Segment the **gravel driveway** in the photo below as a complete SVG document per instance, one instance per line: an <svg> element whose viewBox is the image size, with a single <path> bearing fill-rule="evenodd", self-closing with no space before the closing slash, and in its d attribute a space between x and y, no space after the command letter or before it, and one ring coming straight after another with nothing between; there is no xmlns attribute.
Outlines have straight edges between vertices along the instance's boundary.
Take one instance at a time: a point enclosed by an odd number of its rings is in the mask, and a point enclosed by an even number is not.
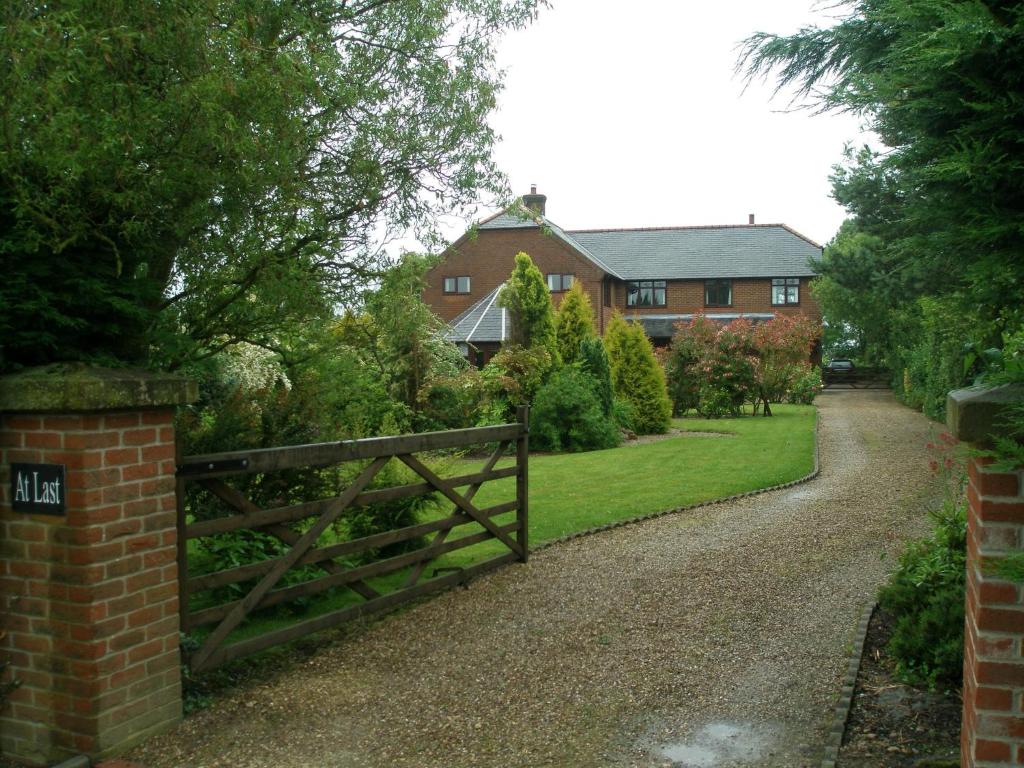
<svg viewBox="0 0 1024 768"><path fill-rule="evenodd" d="M378 622L255 685L219 698L213 706L130 756L148 766L281 766L407 766L448 768L502 766L684 766L688 768L816 765L820 756L858 616L888 572L903 539L926 531L925 500L933 490L924 446L938 426L900 405L885 391L828 392L819 398L821 476L805 485L673 515L575 540L537 553L527 565L518 564Z"/></svg>

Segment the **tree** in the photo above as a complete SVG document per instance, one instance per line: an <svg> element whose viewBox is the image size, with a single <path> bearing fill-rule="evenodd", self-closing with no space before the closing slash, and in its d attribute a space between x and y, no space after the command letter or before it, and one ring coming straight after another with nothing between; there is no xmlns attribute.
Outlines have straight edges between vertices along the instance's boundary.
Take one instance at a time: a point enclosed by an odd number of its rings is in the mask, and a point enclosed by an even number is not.
<svg viewBox="0 0 1024 768"><path fill-rule="evenodd" d="M806 374L810 368L809 358L814 345L821 333L815 322L806 317L791 317L776 315L773 320L750 327L748 331L757 362L755 367L756 397L754 405L756 414L758 399L763 406L763 416L772 416L770 402L779 402L783 400L797 379ZM742 322L738 319L734 324Z"/></svg>
<svg viewBox="0 0 1024 768"><path fill-rule="evenodd" d="M834 357L854 357L864 364L876 364L882 360L888 346L891 321L889 309L902 303L900 296L887 290L881 277L884 268L878 258L885 250L882 239L859 230L854 220L847 220L824 250L822 258L814 265L820 276L812 283L812 291L821 308L826 320L823 345L826 353Z"/></svg>
<svg viewBox="0 0 1024 768"><path fill-rule="evenodd" d="M71 359L159 363L171 368L242 340L270 346L284 323L330 314L331 307L381 271L380 234L430 226L434 214L470 203L484 193L503 193L505 184L490 158L495 136L486 122L501 81L494 64L494 39L501 31L530 21L536 0L314 0L307 2L188 0L171 4L73 0L67 3L6 3L0 11L0 243L5 275L0 287L1 368Z"/></svg>
<svg viewBox="0 0 1024 768"><path fill-rule="evenodd" d="M1019 74L1024 65L1024 11L1019 4L984 0L976 2L946 2L942 0L851 0L849 15L829 29L808 28L788 37L760 33L747 40L739 65L751 78L777 71L779 87L795 85L799 99L820 110L848 111L858 114L887 147L886 151L850 150L832 178L834 197L852 213L858 230L877 238L870 284L859 292L879 291L907 306L923 295L953 295L962 309L977 307L983 327L977 332L998 338L997 321L1019 302L1019 287L1024 276L1024 157L1019 148L1024 137L1024 87Z"/></svg>
<svg viewBox="0 0 1024 768"><path fill-rule="evenodd" d="M654 355L653 346L639 323L627 323L618 316L609 324L608 333L613 337L606 341L612 375L612 382L615 395L632 405L633 429L640 434L657 434L667 432L671 422L672 405L667 392L664 372Z"/></svg>
<svg viewBox="0 0 1024 768"><path fill-rule="evenodd" d="M610 367L604 344L600 338L595 337L583 341L580 347L579 364L581 371L589 376L593 382L603 413L607 416L611 416L613 409L613 392Z"/></svg>
<svg viewBox="0 0 1024 768"><path fill-rule="evenodd" d="M548 351L555 364L559 362L558 349L552 305L544 277L526 253L520 252L515 257L515 265L508 281L502 289L499 299L500 304L509 311L511 322L511 343L526 348L541 347Z"/></svg>
<svg viewBox="0 0 1024 768"><path fill-rule="evenodd" d="M362 310L358 314L351 312L338 324L337 338L360 353L366 366L373 370L379 380L386 383L393 398L409 409L415 420L420 410L420 392L431 377L452 377L468 365L455 345L444 338L445 323L421 300L425 274L431 265L429 259L413 254L405 254L399 264L385 272L378 287L364 293Z"/></svg>
<svg viewBox="0 0 1024 768"><path fill-rule="evenodd" d="M556 318L556 332L558 348L562 361L567 365L577 361L580 357L582 343L595 337L593 326L593 314L589 298L578 281L574 281L561 303Z"/></svg>
<svg viewBox="0 0 1024 768"><path fill-rule="evenodd" d="M618 379L618 368L624 360L624 347L629 331L629 325L618 311L615 311L606 328L603 341L607 355L613 387L617 396L619 391L615 383Z"/></svg>

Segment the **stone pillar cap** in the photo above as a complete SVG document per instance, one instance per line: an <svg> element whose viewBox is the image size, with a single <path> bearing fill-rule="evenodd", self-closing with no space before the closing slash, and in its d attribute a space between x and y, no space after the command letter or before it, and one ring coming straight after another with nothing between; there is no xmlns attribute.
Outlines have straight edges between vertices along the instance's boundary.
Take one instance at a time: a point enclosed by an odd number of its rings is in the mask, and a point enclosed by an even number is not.
<svg viewBox="0 0 1024 768"><path fill-rule="evenodd" d="M951 433L960 440L983 446L991 445L993 436L1005 432L1005 413L1008 406L1024 401L1024 384L1014 383L995 387L975 386L950 392L947 399L947 425Z"/></svg>
<svg viewBox="0 0 1024 768"><path fill-rule="evenodd" d="M25 370L0 377L0 412L84 412L165 407L192 403L198 399L198 385L184 376L136 369L116 369L93 367L76 363L59 363Z"/></svg>

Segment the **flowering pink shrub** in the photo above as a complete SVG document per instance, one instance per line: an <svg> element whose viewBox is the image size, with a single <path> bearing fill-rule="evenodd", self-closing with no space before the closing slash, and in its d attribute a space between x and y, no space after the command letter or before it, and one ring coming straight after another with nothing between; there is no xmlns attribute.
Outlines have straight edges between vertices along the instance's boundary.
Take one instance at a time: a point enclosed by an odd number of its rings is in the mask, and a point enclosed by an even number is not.
<svg viewBox="0 0 1024 768"><path fill-rule="evenodd" d="M765 415L770 415L770 402L784 400L794 386L811 371L810 353L819 333L818 327L810 319L778 316L766 323L754 324L743 317L722 326L704 316L698 316L688 323L680 323L666 358L669 387L677 416L691 408L708 417L739 415L745 402L764 407Z"/></svg>

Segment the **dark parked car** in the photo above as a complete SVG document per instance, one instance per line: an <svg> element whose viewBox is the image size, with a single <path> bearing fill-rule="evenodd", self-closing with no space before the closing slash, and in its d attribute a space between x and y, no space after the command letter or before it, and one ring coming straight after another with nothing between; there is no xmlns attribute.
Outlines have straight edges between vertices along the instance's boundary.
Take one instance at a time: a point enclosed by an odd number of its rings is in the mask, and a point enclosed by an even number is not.
<svg viewBox="0 0 1024 768"><path fill-rule="evenodd" d="M838 375L853 374L855 367L851 360L839 358L831 360L823 366L824 372L834 375Z"/></svg>

